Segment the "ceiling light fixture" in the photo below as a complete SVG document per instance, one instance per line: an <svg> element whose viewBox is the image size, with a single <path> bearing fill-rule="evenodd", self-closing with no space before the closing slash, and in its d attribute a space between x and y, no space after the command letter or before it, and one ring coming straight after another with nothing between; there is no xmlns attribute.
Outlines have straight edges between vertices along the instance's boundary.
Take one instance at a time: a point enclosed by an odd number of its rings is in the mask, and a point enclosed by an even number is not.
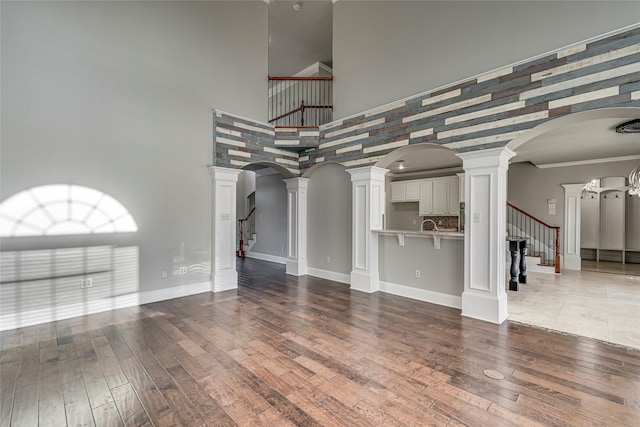
<svg viewBox="0 0 640 427"><path fill-rule="evenodd" d="M398 169L400 170L404 170L405 168L405 161L403 160L397 160L398 165Z"/></svg>
<svg viewBox="0 0 640 427"><path fill-rule="evenodd" d="M629 176L629 187L628 191L630 195L635 195L640 197L640 166L632 170Z"/></svg>
<svg viewBox="0 0 640 427"><path fill-rule="evenodd" d="M299 2L297 2L293 4L293 10L297 12L301 10L301 3Z"/></svg>
<svg viewBox="0 0 640 427"><path fill-rule="evenodd" d="M621 124L616 127L616 133L626 134L635 133L640 133L640 119L635 119L630 121Z"/></svg>

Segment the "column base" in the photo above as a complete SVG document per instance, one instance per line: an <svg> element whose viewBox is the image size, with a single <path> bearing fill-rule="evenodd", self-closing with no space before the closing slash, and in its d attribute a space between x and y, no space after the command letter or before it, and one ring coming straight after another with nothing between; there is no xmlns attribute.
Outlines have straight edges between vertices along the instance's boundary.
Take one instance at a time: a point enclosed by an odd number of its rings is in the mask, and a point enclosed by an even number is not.
<svg viewBox="0 0 640 427"><path fill-rule="evenodd" d="M309 274L308 273L307 259L287 259L286 264L286 274L297 276L301 276Z"/></svg>
<svg viewBox="0 0 640 427"><path fill-rule="evenodd" d="M234 269L226 269L224 270L220 270L215 272L214 278L212 286L212 292L219 292L238 288L238 280L237 271Z"/></svg>
<svg viewBox="0 0 640 427"><path fill-rule="evenodd" d="M507 298L506 294L495 297L489 294L485 295L475 292L464 291L462 295L462 316L469 317L493 323L500 324L504 322L508 317L507 308Z"/></svg>
<svg viewBox="0 0 640 427"><path fill-rule="evenodd" d="M379 276L376 271L375 275L362 270L352 270L350 277L350 289L370 293L377 292L379 289Z"/></svg>
<svg viewBox="0 0 640 427"><path fill-rule="evenodd" d="M564 258L563 268L567 270L573 270L580 271L581 269L581 257L579 256L570 254L566 254L563 258Z"/></svg>

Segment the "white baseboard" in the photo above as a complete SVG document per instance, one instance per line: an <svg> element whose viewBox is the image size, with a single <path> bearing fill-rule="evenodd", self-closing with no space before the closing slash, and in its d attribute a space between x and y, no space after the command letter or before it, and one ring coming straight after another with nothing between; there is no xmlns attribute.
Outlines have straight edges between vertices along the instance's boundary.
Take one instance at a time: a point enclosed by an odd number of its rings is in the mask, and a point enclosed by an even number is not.
<svg viewBox="0 0 640 427"><path fill-rule="evenodd" d="M350 275L316 268L308 267L307 272L308 275L329 280L337 282L346 284L350 284Z"/></svg>
<svg viewBox="0 0 640 427"><path fill-rule="evenodd" d="M461 296L456 296L415 288L381 281L379 283L380 291L404 297L453 308L461 309L462 305L462 300Z"/></svg>
<svg viewBox="0 0 640 427"><path fill-rule="evenodd" d="M245 255L247 257L266 261L273 262L281 264L287 264L287 259L286 257L282 257L266 254L255 252L246 252Z"/></svg>
<svg viewBox="0 0 640 427"><path fill-rule="evenodd" d="M0 331L13 329L97 313L155 302L211 291L212 283L208 281L199 283L184 285L151 291L134 293L84 302L58 306L19 313L0 315Z"/></svg>

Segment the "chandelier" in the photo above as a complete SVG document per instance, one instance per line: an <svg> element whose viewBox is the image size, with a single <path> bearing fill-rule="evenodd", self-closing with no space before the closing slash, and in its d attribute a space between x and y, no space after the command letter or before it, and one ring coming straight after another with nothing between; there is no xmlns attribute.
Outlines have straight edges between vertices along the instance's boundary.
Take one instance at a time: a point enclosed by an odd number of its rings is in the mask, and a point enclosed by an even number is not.
<svg viewBox="0 0 640 427"><path fill-rule="evenodd" d="M640 198L640 167L637 167L630 173L629 178L629 188L628 190L630 195L636 195Z"/></svg>
<svg viewBox="0 0 640 427"><path fill-rule="evenodd" d="M635 134L640 133L640 119L635 119L622 123L615 128L616 133L625 134ZM632 170L629 176L629 185L628 190L630 195L636 195L640 198L640 166Z"/></svg>
<svg viewBox="0 0 640 427"><path fill-rule="evenodd" d="M594 179L584 185L582 189L582 192L591 193L596 193L599 188L599 180L595 179Z"/></svg>

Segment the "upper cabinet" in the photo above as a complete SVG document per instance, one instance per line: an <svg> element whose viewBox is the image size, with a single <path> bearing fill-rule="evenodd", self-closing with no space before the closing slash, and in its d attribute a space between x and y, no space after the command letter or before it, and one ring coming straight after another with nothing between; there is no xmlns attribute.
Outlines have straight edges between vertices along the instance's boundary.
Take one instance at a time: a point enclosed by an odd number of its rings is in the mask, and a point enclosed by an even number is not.
<svg viewBox="0 0 640 427"><path fill-rule="evenodd" d="M415 202L419 201L420 195L419 185L419 181L413 180L415 181L409 181L391 182L391 202Z"/></svg>
<svg viewBox="0 0 640 427"><path fill-rule="evenodd" d="M391 182L391 202L419 202L419 215L459 215L460 192L460 180L458 176L449 176L437 178Z"/></svg>
<svg viewBox="0 0 640 427"><path fill-rule="evenodd" d="M419 215L425 215L424 211L429 213L430 215L433 211L433 180L424 180L419 183L420 187L419 213Z"/></svg>
<svg viewBox="0 0 640 427"><path fill-rule="evenodd" d="M436 178L422 181L421 186L421 196L419 208L419 215L459 215L459 180L457 176L448 177ZM430 187L430 190L422 191L422 186ZM431 200L423 200L423 196L428 199L430 191L431 196Z"/></svg>

